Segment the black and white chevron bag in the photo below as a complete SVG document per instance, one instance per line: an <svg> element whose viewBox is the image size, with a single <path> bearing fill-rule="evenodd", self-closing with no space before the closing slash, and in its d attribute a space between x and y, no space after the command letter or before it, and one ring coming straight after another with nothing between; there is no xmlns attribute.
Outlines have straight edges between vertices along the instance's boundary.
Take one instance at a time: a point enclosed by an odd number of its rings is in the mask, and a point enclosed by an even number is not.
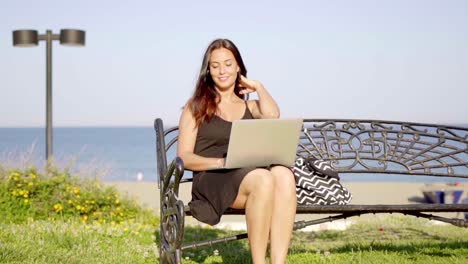
<svg viewBox="0 0 468 264"><path fill-rule="evenodd" d="M344 187L340 184L338 173L333 169L328 161L324 161L311 158L306 158L300 157L295 160L295 165L293 169L296 181L296 189L297 201L299 205L343 205L347 204L351 201L352 197L351 193Z"/></svg>

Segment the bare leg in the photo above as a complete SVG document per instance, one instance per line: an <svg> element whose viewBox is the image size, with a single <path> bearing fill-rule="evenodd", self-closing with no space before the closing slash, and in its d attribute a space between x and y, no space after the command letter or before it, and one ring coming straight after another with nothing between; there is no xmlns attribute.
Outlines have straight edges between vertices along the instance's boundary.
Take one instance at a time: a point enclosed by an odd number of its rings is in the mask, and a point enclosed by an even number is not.
<svg viewBox="0 0 468 264"><path fill-rule="evenodd" d="M265 263L266 251L267 248L271 221L273 205L274 179L270 171L262 169L256 169L247 174L241 183L238 195L236 199L231 207L238 209L246 208L246 215L247 229L253 263L257 264L261 264Z"/></svg>
<svg viewBox="0 0 468 264"><path fill-rule="evenodd" d="M271 169L272 174L275 179L275 186L273 204L270 238L271 264L285 263L293 228L294 220L296 212L297 200L295 188L295 181L294 176L290 169L282 166L276 166Z"/></svg>

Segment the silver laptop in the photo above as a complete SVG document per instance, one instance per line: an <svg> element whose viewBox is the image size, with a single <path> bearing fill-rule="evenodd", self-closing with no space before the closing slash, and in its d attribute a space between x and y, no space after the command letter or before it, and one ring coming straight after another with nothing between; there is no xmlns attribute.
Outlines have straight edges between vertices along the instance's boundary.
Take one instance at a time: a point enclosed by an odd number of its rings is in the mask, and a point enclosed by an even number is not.
<svg viewBox="0 0 468 264"><path fill-rule="evenodd" d="M227 155L224 168L261 167L265 167L274 164L289 166L293 166L295 159L301 129L303 123L303 119L249 119L245 120L238 120L233 122L230 137Z"/></svg>

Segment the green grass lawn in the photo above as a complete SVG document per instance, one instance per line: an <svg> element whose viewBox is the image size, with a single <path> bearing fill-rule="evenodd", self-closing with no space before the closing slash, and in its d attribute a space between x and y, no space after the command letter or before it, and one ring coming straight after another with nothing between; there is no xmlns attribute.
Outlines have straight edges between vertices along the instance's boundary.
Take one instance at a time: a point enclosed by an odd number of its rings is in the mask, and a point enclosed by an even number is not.
<svg viewBox="0 0 468 264"><path fill-rule="evenodd" d="M122 196L113 188L105 187L97 180L70 175L65 171L52 167L42 173L33 167L24 170L14 169L3 169L0 165L0 263L87 263L158 263L158 246L155 242L159 236L158 226L159 220L152 211L141 207L129 197ZM295 232L291 244L287 263L395 263L399 264L408 263L468 263L468 229L445 225L435 224L427 220L391 215L370 216L361 218L352 218L358 222L344 231ZM247 239L205 247L195 250L183 251L183 263L251 263ZM238 232L208 228L187 227L185 231L185 242L198 241L238 234Z"/></svg>
<svg viewBox="0 0 468 264"><path fill-rule="evenodd" d="M132 197L122 196L115 188L104 186L97 178L72 175L66 170L51 166L44 170L40 170L34 167L29 167L23 170L2 168L0 162L0 263L147 263L157 263L157 247L155 243L155 229L160 221L151 210L143 208Z"/></svg>
<svg viewBox="0 0 468 264"><path fill-rule="evenodd" d="M96 225L87 225L79 221L44 221L40 220L22 224L0 224L0 263L65 263L69 264L76 263L158 263L157 256L158 249L154 241L154 227L137 223L125 223L117 225L108 224Z"/></svg>
<svg viewBox="0 0 468 264"><path fill-rule="evenodd" d="M379 263L385 264L392 263L468 263L468 229L447 225L435 224L427 220L400 216L381 215L359 218L354 218L358 222L344 231L294 232L287 263ZM184 263L250 263L248 247L246 241L229 244L222 244L193 251L184 252ZM215 237L226 232L213 230L200 231L195 229L189 229L186 239L191 239L195 236Z"/></svg>
<svg viewBox="0 0 468 264"><path fill-rule="evenodd" d="M344 231L295 232L291 245L287 263L416 263L468 263L468 229L445 225L436 225L426 220L396 216L379 216L361 219ZM0 263L158 263L158 247L154 242L158 232L154 233L154 226L135 222L126 222L117 225L109 224L85 224L78 219L65 221L55 220L47 221L43 220L17 224L0 224ZM183 263L250 263L250 256L247 241L243 240L185 251ZM238 232L205 228L186 228L186 241L220 237Z"/></svg>

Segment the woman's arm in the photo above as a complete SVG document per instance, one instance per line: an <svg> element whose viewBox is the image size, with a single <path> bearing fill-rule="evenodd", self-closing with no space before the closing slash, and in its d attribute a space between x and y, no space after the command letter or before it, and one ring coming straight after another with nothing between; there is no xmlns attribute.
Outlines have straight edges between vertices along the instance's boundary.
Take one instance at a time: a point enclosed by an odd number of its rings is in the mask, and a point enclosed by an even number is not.
<svg viewBox="0 0 468 264"><path fill-rule="evenodd" d="M273 98L268 92L263 85L263 84L258 81L248 79L241 75L240 83L245 89L241 91L241 94L244 94L253 92L257 92L258 100L249 101L249 107L251 111L254 118L280 118L280 112L279 108L277 104Z"/></svg>
<svg viewBox="0 0 468 264"><path fill-rule="evenodd" d="M188 106L185 106L180 118L179 123L179 134L177 151L177 155L183 160L185 168L190 170L197 171L203 171L209 169L218 168L222 168L224 165L224 159L220 158L207 158L194 154L195 143L198 130L195 120Z"/></svg>

